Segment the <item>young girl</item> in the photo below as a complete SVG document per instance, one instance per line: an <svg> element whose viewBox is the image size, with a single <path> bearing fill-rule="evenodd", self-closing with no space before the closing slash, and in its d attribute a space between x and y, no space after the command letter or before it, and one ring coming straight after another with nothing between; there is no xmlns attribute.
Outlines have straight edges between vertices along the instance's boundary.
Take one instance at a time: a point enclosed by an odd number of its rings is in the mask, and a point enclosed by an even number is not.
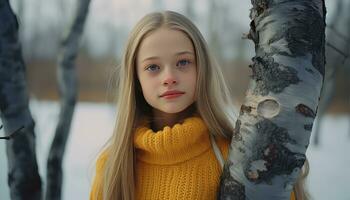
<svg viewBox="0 0 350 200"><path fill-rule="evenodd" d="M174 12L167 11L160 13L151 13L142 18L131 32L120 67L118 91L117 116L114 133L107 147L97 161L96 174L89 199L99 200L168 199L215 199L222 170L222 157L226 159L231 138L234 131L231 100L220 69L209 54L206 43L199 31L186 17ZM300 200L305 194L301 185L302 181L298 180L295 188ZM295 199L293 191L290 199Z"/></svg>

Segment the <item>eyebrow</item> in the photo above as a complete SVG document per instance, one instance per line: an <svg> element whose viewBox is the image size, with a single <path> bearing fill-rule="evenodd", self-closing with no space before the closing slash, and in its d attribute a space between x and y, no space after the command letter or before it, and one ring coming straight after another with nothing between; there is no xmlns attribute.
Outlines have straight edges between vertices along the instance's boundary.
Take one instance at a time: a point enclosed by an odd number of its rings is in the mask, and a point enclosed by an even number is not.
<svg viewBox="0 0 350 200"><path fill-rule="evenodd" d="M194 55L194 53L190 51L182 51L177 53L176 52L175 56L183 55L184 54L189 54ZM147 58L146 58L141 61L144 62L146 62L144 61L160 58L156 56L152 56Z"/></svg>

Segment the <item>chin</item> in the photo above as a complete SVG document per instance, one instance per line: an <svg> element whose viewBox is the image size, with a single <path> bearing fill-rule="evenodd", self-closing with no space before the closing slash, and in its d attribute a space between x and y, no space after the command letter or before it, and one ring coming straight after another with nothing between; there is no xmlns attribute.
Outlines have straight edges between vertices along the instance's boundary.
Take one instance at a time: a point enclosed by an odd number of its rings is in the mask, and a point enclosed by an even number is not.
<svg viewBox="0 0 350 200"><path fill-rule="evenodd" d="M186 109L161 109L162 112L169 114L176 114L181 112L185 110Z"/></svg>
<svg viewBox="0 0 350 200"><path fill-rule="evenodd" d="M161 111L168 114L175 114L180 113L186 110L189 106L188 104L188 106L184 106L170 107L159 109Z"/></svg>

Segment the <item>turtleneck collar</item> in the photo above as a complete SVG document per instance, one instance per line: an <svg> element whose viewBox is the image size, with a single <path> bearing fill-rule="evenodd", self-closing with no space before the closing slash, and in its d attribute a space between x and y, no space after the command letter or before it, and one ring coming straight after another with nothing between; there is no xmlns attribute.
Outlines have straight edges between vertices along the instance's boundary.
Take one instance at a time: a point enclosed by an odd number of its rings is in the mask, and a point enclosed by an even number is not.
<svg viewBox="0 0 350 200"><path fill-rule="evenodd" d="M134 137L134 145L136 149L137 159L151 164L168 165L174 164L188 160L199 155L211 147L208 130L208 129L204 122L200 117L195 116L193 117L186 118L182 124L178 123L172 127L166 126L160 131L154 132L146 123L136 129Z"/></svg>

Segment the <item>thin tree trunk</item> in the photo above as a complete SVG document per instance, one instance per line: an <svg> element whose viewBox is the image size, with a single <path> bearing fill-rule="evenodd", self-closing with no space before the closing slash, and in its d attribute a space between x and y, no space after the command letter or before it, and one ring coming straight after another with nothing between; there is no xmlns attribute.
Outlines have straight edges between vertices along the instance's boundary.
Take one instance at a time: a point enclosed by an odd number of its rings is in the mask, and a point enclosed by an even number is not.
<svg viewBox="0 0 350 200"><path fill-rule="evenodd" d="M324 50L325 42L325 11L324 0L252 0L253 7L251 11L251 29L248 37L254 41L256 54L251 65L252 73L250 85L236 125L236 131L230 147L228 160L225 165L222 177L220 182L219 199L279 200L289 199L295 182L305 161L305 153L308 146L314 119L316 115L319 98L324 76L325 54Z"/></svg>
<svg viewBox="0 0 350 200"><path fill-rule="evenodd" d="M61 191L63 175L62 172L62 162L68 137L77 97L77 75L75 65L75 61L79 48L79 44L88 12L90 0L80 0L78 4L76 15L72 25L68 34L64 39L62 43L62 49L58 59L58 77L59 89L61 97L61 107L58 124L56 128L55 136L50 149L47 164L47 189L45 198L48 200L61 199Z"/></svg>
<svg viewBox="0 0 350 200"><path fill-rule="evenodd" d="M41 180L38 171L35 149L34 121L32 118L28 105L29 100L25 75L25 67L21 51L21 47L18 36L18 22L11 8L8 0L0 0L0 116L3 123L6 135L8 135L20 127L24 127L16 133L15 137L7 140L6 145L8 164L8 182L10 189L10 195L12 200L40 200L42 195L41 186Z"/></svg>

